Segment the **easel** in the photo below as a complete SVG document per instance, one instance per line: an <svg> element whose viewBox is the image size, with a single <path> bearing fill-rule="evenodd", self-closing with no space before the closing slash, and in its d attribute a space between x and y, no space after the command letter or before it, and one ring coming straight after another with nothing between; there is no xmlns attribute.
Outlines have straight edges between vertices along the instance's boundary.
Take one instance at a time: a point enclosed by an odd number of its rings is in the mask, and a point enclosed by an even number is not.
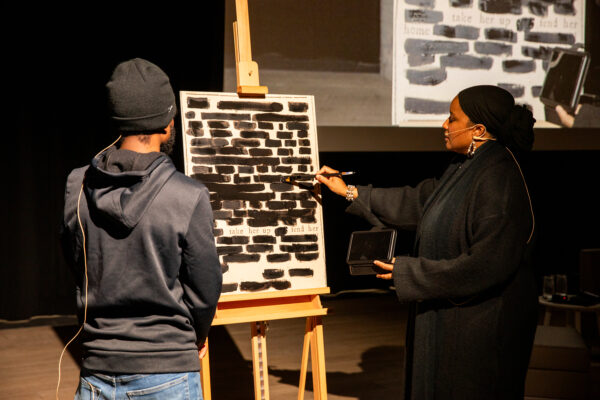
<svg viewBox="0 0 600 400"><path fill-rule="evenodd" d="M260 86L259 81L258 64L252 60L250 33L248 7L247 0L236 0L236 20L233 25L236 65L237 85L237 92L240 97L261 97L268 93L268 88L265 86Z"/></svg>
<svg viewBox="0 0 600 400"><path fill-rule="evenodd" d="M250 322L253 364L254 387L256 400L269 400L267 351L266 338L266 321L280 319L306 317L306 327L304 335L298 397L299 400L304 399L305 385L308 365L309 349L311 358L314 400L327 399L323 330L321 316L327 315L327 309L322 307L319 295L329 293L329 288L310 289L222 296L219 302L212 326ZM204 400L211 400L210 374L209 363L209 351L201 361L202 366L201 375Z"/></svg>
<svg viewBox="0 0 600 400"><path fill-rule="evenodd" d="M250 322L253 366L255 400L269 400L268 370L266 336L267 321L272 320L306 317L299 386L298 400L303 400L304 396L309 354L311 359L314 400L327 400L327 395L323 329L321 317L327 314L327 309L322 307L319 295L330 293L330 288L321 288L221 296L212 326ZM247 0L236 0L236 15L237 21L233 24L235 47L237 82L237 92L240 97L264 97L268 92L268 88L259 84L258 64L252 60ZM207 340L207 349L205 357L201 361L201 376L204 400L211 400L209 353Z"/></svg>

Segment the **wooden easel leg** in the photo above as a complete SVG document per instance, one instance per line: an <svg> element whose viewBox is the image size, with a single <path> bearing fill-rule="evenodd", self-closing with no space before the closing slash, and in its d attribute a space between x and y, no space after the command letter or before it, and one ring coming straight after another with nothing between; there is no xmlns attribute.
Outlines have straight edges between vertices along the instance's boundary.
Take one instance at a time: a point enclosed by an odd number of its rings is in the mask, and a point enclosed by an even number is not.
<svg viewBox="0 0 600 400"><path fill-rule="evenodd" d="M201 377L201 381L203 397L204 400L211 400L211 394L210 375L209 356L208 341L208 337L206 340L206 353L204 357L200 360L201 364L201 369L200 373Z"/></svg>
<svg viewBox="0 0 600 400"><path fill-rule="evenodd" d="M266 332L266 322L253 322L251 324L253 363L253 374L254 378L255 400L269 400L268 364L267 359Z"/></svg>
<svg viewBox="0 0 600 400"><path fill-rule="evenodd" d="M300 377L298 397L298 400L303 400L304 398L306 379L310 346L311 341L312 337L313 327L313 323L312 318L306 318L306 325L304 337L304 343L302 353Z"/></svg>
<svg viewBox="0 0 600 400"><path fill-rule="evenodd" d="M313 327L311 351L312 367L313 382L314 400L327 400L326 372L325 367L325 358L323 334L323 329L321 317L311 317Z"/></svg>

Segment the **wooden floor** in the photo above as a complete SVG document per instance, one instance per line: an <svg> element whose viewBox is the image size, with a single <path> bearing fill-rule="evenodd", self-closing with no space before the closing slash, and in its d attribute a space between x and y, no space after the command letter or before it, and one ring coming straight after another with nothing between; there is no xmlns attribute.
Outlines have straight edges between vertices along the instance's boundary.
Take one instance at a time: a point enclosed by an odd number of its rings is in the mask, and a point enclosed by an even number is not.
<svg viewBox="0 0 600 400"><path fill-rule="evenodd" d="M402 398L403 384L403 365L406 310L391 292L341 294L322 298L322 303L331 313L323 318L327 377L328 400L357 399L361 400ZM78 328L72 325L56 327L42 326L10 329L0 329L0 399L23 400L54 398L58 374L58 360L63 347ZM213 400L253 399L253 388L249 324L212 327L209 338L211 346L211 379ZM267 334L270 394L273 400L297 398L305 323L305 319L271 320ZM60 399L72 399L78 380L79 366L75 360L79 359L76 341L63 358ZM305 400L313 399L311 378L309 373Z"/></svg>
<svg viewBox="0 0 600 400"><path fill-rule="evenodd" d="M407 308L399 303L392 292L384 291L341 293L334 296L322 296L322 304L331 311L323 320L327 378L328 400L374 400L401 399L403 392L403 372L404 342ZM55 319L54 324L28 327L0 329L0 399L15 400L54 399L58 375L58 360L63 347L79 327L62 322L58 327ZM212 397L216 400L253 399L253 388L249 323L214 327L210 331ZM300 319L270 321L267 334L270 395L273 400L297 398L305 320ZM79 366L76 360L80 359L77 341L66 352L62 364L62 377L59 395L61 400L72 399L78 382ZM600 393L600 356L594 351L591 374L593 398ZM313 399L310 373L307 380L306 400Z"/></svg>

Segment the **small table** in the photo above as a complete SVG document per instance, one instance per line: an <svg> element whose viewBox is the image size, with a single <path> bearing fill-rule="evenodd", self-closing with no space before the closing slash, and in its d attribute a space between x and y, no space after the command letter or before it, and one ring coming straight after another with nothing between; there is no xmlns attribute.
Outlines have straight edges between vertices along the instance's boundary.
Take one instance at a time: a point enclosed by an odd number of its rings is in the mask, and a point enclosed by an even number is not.
<svg viewBox="0 0 600 400"><path fill-rule="evenodd" d="M570 324L570 319L566 318L568 324L573 325L577 332L581 334L581 312L594 312L596 315L596 320L599 333L600 331L600 304L596 304L587 306L553 302L546 299L542 296L539 296L539 304L543 305L545 308L544 320L543 325L548 326L550 323L552 309L559 309L563 310L567 313L572 313L574 317L574 323Z"/></svg>

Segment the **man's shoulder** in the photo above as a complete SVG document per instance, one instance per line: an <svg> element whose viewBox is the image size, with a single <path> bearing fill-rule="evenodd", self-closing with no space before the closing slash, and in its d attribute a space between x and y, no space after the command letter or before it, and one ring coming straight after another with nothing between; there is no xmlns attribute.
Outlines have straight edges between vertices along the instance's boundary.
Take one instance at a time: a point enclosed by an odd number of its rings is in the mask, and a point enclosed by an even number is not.
<svg viewBox="0 0 600 400"><path fill-rule="evenodd" d="M198 200L202 197L209 197L209 192L207 187L201 182L186 175L179 171L175 171L170 177L169 182L172 186L169 192L176 195L179 198L186 201Z"/></svg>
<svg viewBox="0 0 600 400"><path fill-rule="evenodd" d="M198 190L207 189L205 185L201 182L188 176L183 173L179 171L175 171L172 176L175 183L188 187L191 189L196 189Z"/></svg>

